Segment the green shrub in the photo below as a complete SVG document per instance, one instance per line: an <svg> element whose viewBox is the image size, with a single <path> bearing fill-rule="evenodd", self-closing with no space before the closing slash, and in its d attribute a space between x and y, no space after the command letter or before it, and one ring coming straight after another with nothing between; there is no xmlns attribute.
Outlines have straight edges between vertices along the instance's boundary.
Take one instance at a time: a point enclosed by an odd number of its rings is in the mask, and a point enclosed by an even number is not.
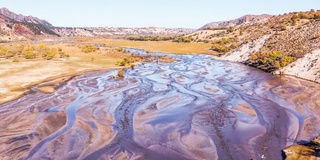
<svg viewBox="0 0 320 160"><path fill-rule="evenodd" d="M125 61L121 61L120 64L120 66L124 66L128 63Z"/></svg>

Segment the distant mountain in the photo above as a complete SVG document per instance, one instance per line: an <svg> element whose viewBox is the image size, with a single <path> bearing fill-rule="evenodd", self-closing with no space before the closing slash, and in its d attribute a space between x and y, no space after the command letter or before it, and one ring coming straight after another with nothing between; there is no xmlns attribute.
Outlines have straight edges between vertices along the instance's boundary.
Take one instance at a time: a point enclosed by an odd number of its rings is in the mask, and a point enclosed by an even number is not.
<svg viewBox="0 0 320 160"><path fill-rule="evenodd" d="M40 24L48 27L52 27L52 23L51 25L48 21L40 19L36 17L30 16L25 16L21 14L17 14L13 12L12 12L6 8L0 8L0 14L1 14L9 19L9 20L14 21L26 23Z"/></svg>
<svg viewBox="0 0 320 160"><path fill-rule="evenodd" d="M246 15L239 18L227 21L214 22L210 23L209 23L200 28L200 30L212 28L224 28L239 25L247 23L255 23L260 22L266 20L267 20L272 17L272 15L264 14L260 15Z"/></svg>
<svg viewBox="0 0 320 160"><path fill-rule="evenodd" d="M33 35L50 36L61 36L65 37L84 36L88 36L93 37L97 36L102 37L124 36L141 35L180 35L192 33L196 29L174 28L148 27L138 28L109 27L55 27L47 21L36 17L30 16L26 16L12 12L6 8L0 8L0 40L12 40L23 37L29 39L33 37Z"/></svg>
<svg viewBox="0 0 320 160"><path fill-rule="evenodd" d="M123 36L144 35L180 35L187 34L191 33L195 31L195 29L177 28L170 28L152 27L134 28L114 27L78 27L74 28L70 27L53 27L54 31L62 36L68 37L79 36L88 36L92 37L97 36Z"/></svg>

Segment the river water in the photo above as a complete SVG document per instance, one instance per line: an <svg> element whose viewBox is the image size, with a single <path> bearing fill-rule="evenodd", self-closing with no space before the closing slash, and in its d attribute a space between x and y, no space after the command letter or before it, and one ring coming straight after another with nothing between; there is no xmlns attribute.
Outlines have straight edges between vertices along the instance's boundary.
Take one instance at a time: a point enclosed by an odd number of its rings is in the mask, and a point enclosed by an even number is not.
<svg viewBox="0 0 320 160"><path fill-rule="evenodd" d="M174 55L177 61L173 63L150 63L137 66L133 69L126 69L124 79L116 79L111 77L117 75L117 71L102 71L88 73L77 77L58 89L55 93L47 94L40 92L36 92L0 106L0 151L1 159L156 159L162 160L197 159L242 159L281 159L281 150L285 147L315 137L320 130L320 88L318 84L289 77L284 77L275 76L241 64L225 61L212 60L210 56L202 55Z"/></svg>

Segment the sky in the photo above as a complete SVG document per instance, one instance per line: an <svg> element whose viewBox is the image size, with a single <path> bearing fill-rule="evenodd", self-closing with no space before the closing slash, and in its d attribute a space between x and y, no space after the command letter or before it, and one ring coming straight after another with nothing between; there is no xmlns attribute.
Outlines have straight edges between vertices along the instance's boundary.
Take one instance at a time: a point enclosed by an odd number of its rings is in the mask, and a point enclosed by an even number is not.
<svg viewBox="0 0 320 160"><path fill-rule="evenodd" d="M289 12L302 11L307 11L311 9L320 10L320 4L319 0L191 0L103 0L56 0L52 1L44 0L0 0L0 7L5 7L16 13L26 15L31 15L48 21L55 26L74 27L150 27L148 26L175 28L199 28L210 22L229 20L237 18L247 14L271 14L276 15Z"/></svg>

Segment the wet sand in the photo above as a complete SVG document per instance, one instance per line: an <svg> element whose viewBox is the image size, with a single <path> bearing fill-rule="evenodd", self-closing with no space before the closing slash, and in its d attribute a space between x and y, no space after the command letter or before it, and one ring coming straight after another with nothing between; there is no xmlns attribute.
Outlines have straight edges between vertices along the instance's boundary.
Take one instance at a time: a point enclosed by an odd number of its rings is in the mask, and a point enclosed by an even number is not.
<svg viewBox="0 0 320 160"><path fill-rule="evenodd" d="M259 159L281 159L281 150L286 147L302 140L308 140L317 136L320 130L320 109L320 85L313 83L293 78L275 76L241 64L224 61L213 61L209 56L197 55L174 56L179 60L173 63L153 63L137 66L133 69L126 69L124 79L111 78L117 75L117 71L105 71L93 72L76 77L52 93L46 93L39 91L8 103L0 105L0 129L0 153L3 159L151 159Z"/></svg>

